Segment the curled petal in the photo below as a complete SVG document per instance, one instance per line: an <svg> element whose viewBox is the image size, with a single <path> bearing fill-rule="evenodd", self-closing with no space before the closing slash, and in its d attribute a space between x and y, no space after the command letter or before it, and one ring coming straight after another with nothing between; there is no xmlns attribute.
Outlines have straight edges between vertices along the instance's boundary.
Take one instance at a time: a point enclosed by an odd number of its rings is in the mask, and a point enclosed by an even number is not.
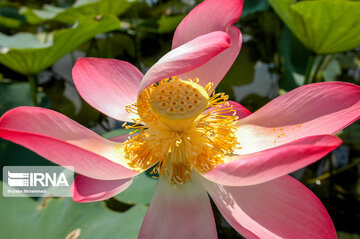
<svg viewBox="0 0 360 239"><path fill-rule="evenodd" d="M172 47L173 49L194 39L199 36L212 32L217 31L225 31L228 26L236 22L240 17L242 12L243 6L242 0L208 0L203 2L193 9L182 21L177 28L174 34L173 42Z"/></svg>
<svg viewBox="0 0 360 239"><path fill-rule="evenodd" d="M231 186L238 186L259 184L290 173L296 170L306 166L320 159L339 146L343 142L335 136L327 135L321 135L319 136L313 136L294 141L275 148L273 148L255 153L243 155L237 155L226 158L229 162L220 165L203 175L207 179L220 184Z"/></svg>
<svg viewBox="0 0 360 239"><path fill-rule="evenodd" d="M131 121L134 116L126 111L125 107L137 101L137 91L143 75L138 69L129 63L113 59L89 58L79 58L74 67L72 72L75 85L82 98L88 102L93 107L107 115L115 119L123 121Z"/></svg>
<svg viewBox="0 0 360 239"><path fill-rule="evenodd" d="M72 166L77 173L93 178L107 180L119 179L132 177L140 173L127 167L123 157L124 153L122 144L111 141L103 138L72 120L61 114L51 110L34 107L19 107L5 113L0 119L0 137L21 145L35 152L45 158L57 164L64 166Z"/></svg>
<svg viewBox="0 0 360 239"><path fill-rule="evenodd" d="M326 210L319 199L307 188L296 180L287 175L261 184L250 186L231 187L215 184L205 180L203 183L219 210L232 227L247 238L260 238L264 239L285 238L291 238L295 239L308 238L321 239L325 238L332 239L336 239L336 232L333 223Z"/></svg>
<svg viewBox="0 0 360 239"><path fill-rule="evenodd" d="M230 47L219 54L203 65L183 74L180 75L180 78L185 79L192 78L190 79L199 78L199 84L203 86L210 82L214 84L214 88L219 84L230 68L234 62L238 55L240 51L242 43L242 36L240 30L233 26L229 26L226 32L228 32L230 36L231 47ZM241 79L239 76L239 80Z"/></svg>
<svg viewBox="0 0 360 239"><path fill-rule="evenodd" d="M360 118L360 87L352 84L341 82L328 82L307 85L294 90L273 100L257 111L250 116L240 120L237 123L239 129L237 135L242 148L236 153L241 154L247 154L279 146L295 140L310 136L318 135L333 134L344 128L356 120Z"/></svg>
<svg viewBox="0 0 360 239"><path fill-rule="evenodd" d="M88 177L78 174L75 179L73 185L71 186L71 190L73 193L73 200L77 202L89 202L100 201L105 200L114 196L128 188L131 184L133 178L129 178L116 180L100 180Z"/></svg>
<svg viewBox="0 0 360 239"><path fill-rule="evenodd" d="M144 219L142 227L140 232L139 239L166 239L170 238L175 239L191 238L204 239L213 239L217 238L215 223L209 199L207 193L201 184L193 178L193 181L182 185L173 186L165 178L159 178L157 187L154 196Z"/></svg>
<svg viewBox="0 0 360 239"><path fill-rule="evenodd" d="M227 33L220 31L216 31L198 37L189 42L174 49L165 55L154 65L148 71L141 82L139 89L139 94L146 88L156 82L173 76L176 76L189 71L204 64L224 50L230 47L230 38Z"/></svg>
<svg viewBox="0 0 360 239"><path fill-rule="evenodd" d="M225 31L229 33L231 40L231 47L215 57L210 61L200 67L179 76L184 79L199 77L199 84L203 85L203 86L210 82L214 83L215 88L223 78L230 68L238 55L241 48L242 40L241 33L236 27L232 26L240 17L242 12L243 6L242 0L208 0L203 2L193 9L183 20L176 29L173 40L173 49L199 36L215 31Z"/></svg>

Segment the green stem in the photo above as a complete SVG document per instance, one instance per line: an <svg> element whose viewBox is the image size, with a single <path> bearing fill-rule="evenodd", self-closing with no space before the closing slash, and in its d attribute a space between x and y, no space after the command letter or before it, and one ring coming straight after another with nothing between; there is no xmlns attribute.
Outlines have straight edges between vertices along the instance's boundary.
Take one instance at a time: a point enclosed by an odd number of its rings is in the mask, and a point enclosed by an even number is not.
<svg viewBox="0 0 360 239"><path fill-rule="evenodd" d="M70 52L71 62L72 60L72 66L74 66L76 60L75 59L74 52L72 52L74 51Z"/></svg>
<svg viewBox="0 0 360 239"><path fill-rule="evenodd" d="M315 55L311 54L309 59L306 72L305 77L304 85L309 84L310 84L312 80L311 75L312 70L315 58Z"/></svg>
<svg viewBox="0 0 360 239"><path fill-rule="evenodd" d="M320 57L320 61L318 63L314 73L312 77L311 83L317 81L317 78L319 71L321 68L325 60L326 56L327 55L321 55Z"/></svg>
<svg viewBox="0 0 360 239"><path fill-rule="evenodd" d="M33 75L29 75L28 78L29 83L30 85L31 95L33 102L34 106L38 106L37 95L37 84L36 79Z"/></svg>
<svg viewBox="0 0 360 239"><path fill-rule="evenodd" d="M331 177L332 176L342 173L350 169L359 165L360 163L360 158L355 158L352 163L339 169L332 170L332 174L329 172L327 172L320 176L316 178L308 180L306 183L307 184L311 184L316 183L317 180L322 181Z"/></svg>
<svg viewBox="0 0 360 239"><path fill-rule="evenodd" d="M322 75L325 70L326 70L328 66L332 61L334 59L335 55L334 54L330 56L322 66L319 72L321 75Z"/></svg>

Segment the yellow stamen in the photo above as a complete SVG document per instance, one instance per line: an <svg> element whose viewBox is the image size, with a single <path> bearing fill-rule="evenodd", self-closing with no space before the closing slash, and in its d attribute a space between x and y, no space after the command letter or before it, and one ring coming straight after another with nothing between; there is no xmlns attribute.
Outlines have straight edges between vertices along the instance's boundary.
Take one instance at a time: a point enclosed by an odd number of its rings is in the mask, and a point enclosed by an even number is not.
<svg viewBox="0 0 360 239"><path fill-rule="evenodd" d="M134 128L138 134L125 143L125 153L129 166L135 170L145 170L155 165L153 172L163 177L170 177L171 183L176 184L181 184L191 180L190 173L194 169L201 173L206 173L223 162L223 157L232 153L239 146L235 136L235 128L234 123L237 119L235 112L227 102L228 96L222 93L215 94L210 83L204 87L197 85L199 79L184 81L176 77L171 77L151 86L142 92L136 104L127 107L128 112L140 115L138 119L134 119L135 125L124 125L127 129Z"/></svg>

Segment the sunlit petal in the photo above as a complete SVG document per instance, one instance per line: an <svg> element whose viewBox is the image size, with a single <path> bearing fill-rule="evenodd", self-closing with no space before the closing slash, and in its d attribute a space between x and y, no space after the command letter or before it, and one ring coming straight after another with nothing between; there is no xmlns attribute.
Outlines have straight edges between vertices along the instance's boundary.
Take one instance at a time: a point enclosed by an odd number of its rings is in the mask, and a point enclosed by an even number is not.
<svg viewBox="0 0 360 239"><path fill-rule="evenodd" d="M0 137L21 145L28 148L54 163L64 166L72 166L76 172L92 178L109 180L133 177L139 173L125 166L123 148L122 144L111 141L103 138L72 120L61 114L51 110L33 107L20 107L9 111L0 118Z"/></svg>
<svg viewBox="0 0 360 239"><path fill-rule="evenodd" d="M286 143L309 136L329 134L333 134L344 128L356 120L360 117L360 87L352 84L341 82L327 82L308 85L298 88L273 100L250 116L238 121L237 125L239 128L237 135L242 148L236 153L243 154L247 154L279 146Z"/></svg>
<svg viewBox="0 0 360 239"><path fill-rule="evenodd" d="M170 182L163 178L159 178L157 188L149 208L144 219L139 238L144 239L156 238L157 239L166 239L170 238L175 239L191 238L204 239L213 239L217 238L217 235L215 223L209 199L207 193L203 187L198 181L194 180L188 183L174 187Z"/></svg>
<svg viewBox="0 0 360 239"><path fill-rule="evenodd" d="M230 225L247 238L260 238L264 239L287 238L299 239L306 238L323 239L325 238L332 239L336 238L336 232L333 224L326 210L319 199L307 188L296 180L289 176L283 176L283 177L264 183L252 186L231 187L219 185L204 180L204 185L220 211Z"/></svg>
<svg viewBox="0 0 360 239"><path fill-rule="evenodd" d="M335 136L327 135L320 135L303 138L274 148L250 154L229 156L228 158L229 162L220 165L203 175L206 178L217 183L232 186L251 185L265 182L290 173L296 170L306 166L320 159L339 146L343 142Z"/></svg>
<svg viewBox="0 0 360 239"><path fill-rule="evenodd" d="M76 63L73 69L73 79L76 87L81 96L92 106L98 110L111 117L123 121L132 121L133 115L129 114L125 109L126 106L136 102L137 96L137 91L143 75L139 70L128 62L112 59L90 58L80 58Z"/></svg>

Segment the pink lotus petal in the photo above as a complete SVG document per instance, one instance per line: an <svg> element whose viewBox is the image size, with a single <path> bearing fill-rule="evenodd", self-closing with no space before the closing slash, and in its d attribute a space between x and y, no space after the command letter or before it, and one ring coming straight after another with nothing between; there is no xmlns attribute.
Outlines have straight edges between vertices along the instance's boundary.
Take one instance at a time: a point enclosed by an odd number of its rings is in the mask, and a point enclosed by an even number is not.
<svg viewBox="0 0 360 239"><path fill-rule="evenodd" d="M71 186L71 190L73 193L73 200L77 202L91 202L105 200L114 196L128 188L131 184L133 178L129 178L116 180L100 180L88 177L78 174L75 179L73 185Z"/></svg>
<svg viewBox="0 0 360 239"><path fill-rule="evenodd" d="M177 28L174 34L173 43L172 47L173 49L194 39L199 36L212 32L217 31L225 31L228 26L234 24L240 17L242 12L243 6L242 0L226 0L226 2L223 0L208 0L203 2L193 9L182 21Z"/></svg>
<svg viewBox="0 0 360 239"><path fill-rule="evenodd" d="M318 160L339 146L343 142L335 136L327 135L320 135L303 138L283 145L278 147L251 154L231 156L227 158L230 162L225 163L220 165L203 175L207 179L223 185L234 186L250 185L262 183L287 174L306 166Z"/></svg>
<svg viewBox="0 0 360 239"><path fill-rule="evenodd" d="M141 82L138 93L142 92L147 87L158 81L187 72L207 62L221 52L230 47L230 38L228 34L221 31L213 32L200 36L185 44L169 52L165 55L154 65L148 71Z"/></svg>
<svg viewBox="0 0 360 239"><path fill-rule="evenodd" d="M98 110L111 117L123 121L132 121L133 115L126 112L125 107L137 101L137 91L143 75L138 69L129 63L113 59L89 58L79 58L73 69L73 79L76 87L82 98L86 100L89 104Z"/></svg>
<svg viewBox="0 0 360 239"><path fill-rule="evenodd" d="M230 224L234 228L240 233L248 238L259 238L266 239L285 238L300 239L304 238L321 239L332 239L336 238L336 232L333 224L326 210L319 199L307 188L296 180L287 175L268 182L252 186L233 187L218 185L204 180L204 185L220 211L225 218Z"/></svg>
<svg viewBox="0 0 360 239"><path fill-rule="evenodd" d="M205 85L209 82L213 82L215 88L223 78L234 62L241 48L242 40L240 31L236 27L230 26L240 18L243 7L242 0L227 0L225 3L224 0L207 0L200 4L190 12L178 26L174 35L173 42L173 49L197 37L204 34L215 31L224 31L228 32L231 38L231 47L223 52L207 63L200 67L180 76L184 79L198 77L201 85Z"/></svg>
<svg viewBox="0 0 360 239"><path fill-rule="evenodd" d="M290 92L275 99L254 113L250 116L238 121L239 130L238 136L242 149L238 151L238 154L247 154L278 146L305 137L315 135L333 134L344 128L356 120L360 118L360 87L352 84L341 82L328 82L308 85L298 88Z"/></svg>
<svg viewBox="0 0 360 239"><path fill-rule="evenodd" d="M190 71L180 75L180 78L185 79L191 78L189 79L199 78L199 84L203 86L210 82L214 84L214 88L219 84L230 68L234 62L238 55L240 51L242 43L242 36L239 30L235 26L230 26L227 31L229 33L231 40L231 47L222 52L216 56L208 62L201 66ZM240 76L238 80L241 80Z"/></svg>
<svg viewBox="0 0 360 239"><path fill-rule="evenodd" d="M217 235L215 223L209 199L207 193L199 182L193 178L193 181L182 185L173 186L165 178L159 178L157 187L149 208L144 219L142 227L140 232L139 239L148 239L152 238L161 239L182 239L186 238L209 239L213 239L217 238Z"/></svg>
<svg viewBox="0 0 360 239"><path fill-rule="evenodd" d="M45 158L57 164L64 166L70 166L74 167L75 171L88 177L99 179L110 180L133 177L140 173L127 168L123 158L123 148L121 144L113 142L103 138L72 120L61 114L51 110L34 107L19 107L5 113L0 119L0 137L21 145L35 152Z"/></svg>

